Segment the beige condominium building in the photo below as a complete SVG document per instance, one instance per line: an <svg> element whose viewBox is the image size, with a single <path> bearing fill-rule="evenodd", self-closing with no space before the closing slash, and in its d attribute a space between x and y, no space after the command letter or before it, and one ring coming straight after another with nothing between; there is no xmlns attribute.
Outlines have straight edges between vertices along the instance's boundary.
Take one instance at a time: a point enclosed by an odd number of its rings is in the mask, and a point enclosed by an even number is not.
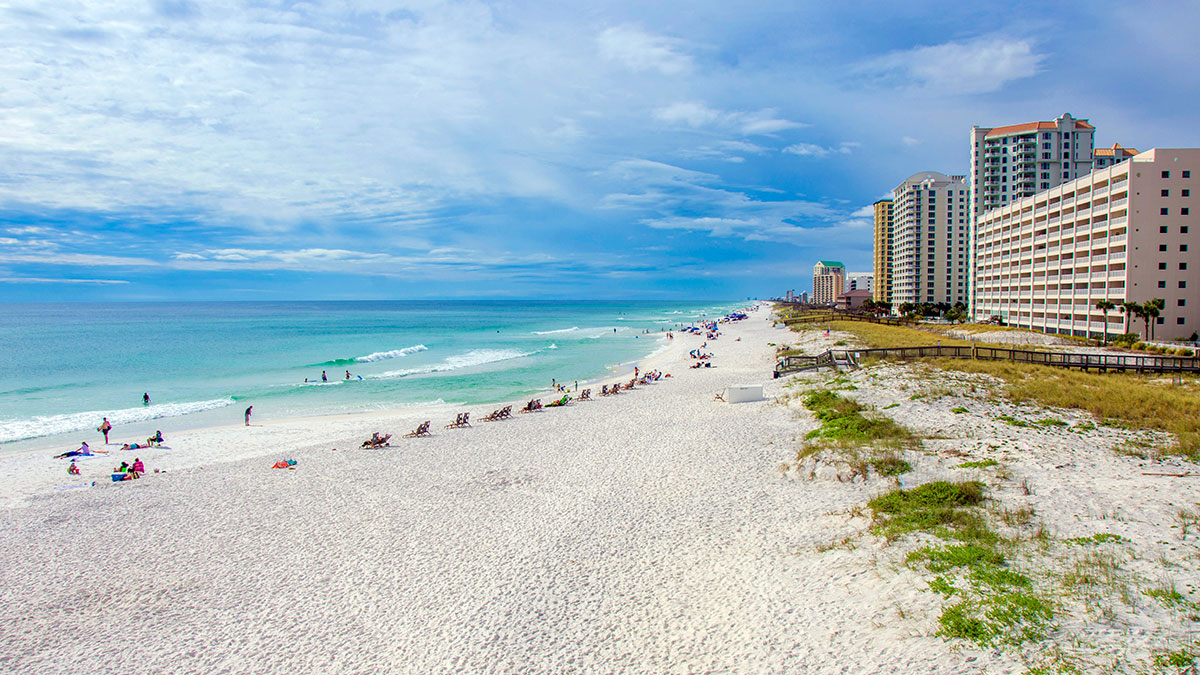
<svg viewBox="0 0 1200 675"><path fill-rule="evenodd" d="M1085 119L1075 119L1068 112L1054 120L1030 122L996 127L972 126L971 131L971 160L969 180L971 197L969 230L974 241L977 218L985 212L1085 175L1093 169L1094 161L1093 149L1095 128Z"/></svg>
<svg viewBox="0 0 1200 675"><path fill-rule="evenodd" d="M892 302L893 242L893 200L889 199L876 201L873 205L874 222L873 267L873 300L883 302Z"/></svg>
<svg viewBox="0 0 1200 675"><path fill-rule="evenodd" d="M968 279L968 192L965 177L932 172L921 172L913 175L894 189L893 215L894 219L892 291L892 302L897 307L903 303L954 303L967 301Z"/></svg>
<svg viewBox="0 0 1200 675"><path fill-rule="evenodd" d="M813 270L813 294L812 303L817 304L832 304L843 294L845 283L845 267L841 262L821 260L815 264Z"/></svg>
<svg viewBox="0 0 1200 675"><path fill-rule="evenodd" d="M1164 299L1164 307L1155 323L1154 337L1162 341L1189 336L1200 328L1200 258L1198 254L1200 218L1190 210L1200 207L1194 194L1200 189L1200 149L1155 149L987 212L979 218L975 252L976 292L974 318L981 321L997 314L1012 325L1077 336L1096 336L1126 332L1127 318L1117 309L1106 314L1095 307L1098 300L1143 302ZM1143 333L1144 321L1135 317L1127 329Z"/></svg>

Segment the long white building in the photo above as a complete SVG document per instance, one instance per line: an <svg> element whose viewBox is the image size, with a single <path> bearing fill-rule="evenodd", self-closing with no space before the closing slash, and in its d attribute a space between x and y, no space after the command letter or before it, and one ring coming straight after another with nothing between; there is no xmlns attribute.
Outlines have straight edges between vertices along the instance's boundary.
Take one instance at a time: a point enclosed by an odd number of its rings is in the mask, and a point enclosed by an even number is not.
<svg viewBox="0 0 1200 675"><path fill-rule="evenodd" d="M1155 322L1155 339L1186 337L1200 329L1200 212L1192 215L1193 191L1200 189L1200 149L1154 149L989 211L979 216L975 241L975 320L998 315L1011 325L1077 336L1100 336L1107 328L1108 335L1144 330L1140 319L1129 325L1119 309L1106 314L1095 307L1098 300L1145 302L1157 298L1165 300L1162 314Z"/></svg>

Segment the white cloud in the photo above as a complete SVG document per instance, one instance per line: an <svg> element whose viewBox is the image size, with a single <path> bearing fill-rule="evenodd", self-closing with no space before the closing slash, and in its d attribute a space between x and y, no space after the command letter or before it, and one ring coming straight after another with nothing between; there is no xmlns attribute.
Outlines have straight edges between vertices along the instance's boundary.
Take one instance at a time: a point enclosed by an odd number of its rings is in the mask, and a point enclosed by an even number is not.
<svg viewBox="0 0 1200 675"><path fill-rule="evenodd" d="M32 283L41 284L76 284L99 285L117 285L128 284L129 282L125 280L101 279L59 278L23 277L0 277L0 283L28 284Z"/></svg>
<svg viewBox="0 0 1200 675"><path fill-rule="evenodd" d="M727 129L745 136L756 135L771 135L785 130L805 127L806 124L780 118L774 109L765 109L754 111L726 111L712 108L702 103L690 101L684 101L671 104L653 111L657 119L672 124L685 124L691 128L712 127Z"/></svg>
<svg viewBox="0 0 1200 675"><path fill-rule="evenodd" d="M909 136L904 136L901 140L903 144L910 146L916 145L920 143L919 139Z"/></svg>
<svg viewBox="0 0 1200 675"><path fill-rule="evenodd" d="M1032 40L986 36L969 41L951 42L888 53L861 66L861 72L902 86L907 85L922 87L945 93L981 93L999 90L1009 81L1029 77L1038 73L1047 54L1038 53Z"/></svg>
<svg viewBox="0 0 1200 675"><path fill-rule="evenodd" d="M847 154L851 153L853 149L862 145L857 142L844 142L836 146L828 147L815 144L805 143L797 143L783 148L782 152L807 157L814 157L821 158L836 154Z"/></svg>
<svg viewBox="0 0 1200 675"><path fill-rule="evenodd" d="M664 75L677 75L690 69L692 64L691 57L680 52L684 41L673 38L650 34L635 25L622 25L609 28L601 32L597 38L597 42L601 56L606 59L619 62L634 71L656 70Z"/></svg>

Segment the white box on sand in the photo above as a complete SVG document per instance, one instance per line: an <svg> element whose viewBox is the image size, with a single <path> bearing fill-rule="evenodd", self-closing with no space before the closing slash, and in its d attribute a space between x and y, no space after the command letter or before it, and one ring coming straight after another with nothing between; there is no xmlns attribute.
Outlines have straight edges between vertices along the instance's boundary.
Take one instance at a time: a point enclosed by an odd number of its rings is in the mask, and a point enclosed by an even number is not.
<svg viewBox="0 0 1200 675"><path fill-rule="evenodd" d="M753 385L732 385L727 387L724 398L726 402L731 403L758 401L763 400L763 394L762 385L757 384Z"/></svg>

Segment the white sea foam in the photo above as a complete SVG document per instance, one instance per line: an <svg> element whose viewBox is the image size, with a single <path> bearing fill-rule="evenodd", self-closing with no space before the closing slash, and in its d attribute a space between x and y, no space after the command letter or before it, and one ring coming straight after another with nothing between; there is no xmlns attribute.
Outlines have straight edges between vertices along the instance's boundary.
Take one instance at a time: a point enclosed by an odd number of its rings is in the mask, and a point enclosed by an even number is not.
<svg viewBox="0 0 1200 675"><path fill-rule="evenodd" d="M175 417L225 407L234 404L232 397L202 401L158 404L117 410L101 410L0 421L0 441L12 441L37 438L58 434L95 429L104 416L115 426L169 417Z"/></svg>
<svg viewBox="0 0 1200 675"><path fill-rule="evenodd" d="M461 354L448 357L441 363L418 368L395 370L386 372L371 376L372 378L383 379L402 377L411 375L451 371L529 356L537 352L523 352L515 350L497 349L477 349Z"/></svg>
<svg viewBox="0 0 1200 675"><path fill-rule="evenodd" d="M419 344L399 349L387 351L376 352L363 356L354 357L354 362L366 363L396 358L427 350L428 349L424 344Z"/></svg>
<svg viewBox="0 0 1200 675"><path fill-rule="evenodd" d="M543 335L558 334L575 332L580 330L579 326L575 326L570 328L560 329L545 331L533 331L532 334L539 335Z"/></svg>
<svg viewBox="0 0 1200 675"><path fill-rule="evenodd" d="M551 343L546 349L550 350L557 349L558 349L557 345L553 343Z"/></svg>

